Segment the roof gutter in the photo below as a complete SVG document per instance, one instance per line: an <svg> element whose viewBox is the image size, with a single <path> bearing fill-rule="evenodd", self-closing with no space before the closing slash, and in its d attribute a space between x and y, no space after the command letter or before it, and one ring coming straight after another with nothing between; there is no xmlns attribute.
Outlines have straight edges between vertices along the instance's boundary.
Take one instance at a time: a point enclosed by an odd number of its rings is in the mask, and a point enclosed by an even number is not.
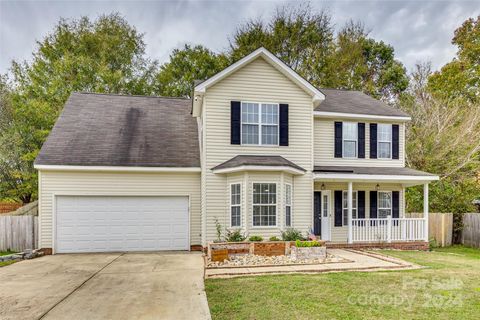
<svg viewBox="0 0 480 320"><path fill-rule="evenodd" d="M335 112L319 111L314 111L314 117L331 118L347 118L373 120L397 121L407 122L405 121L411 121L411 117L407 116L396 116L374 115L367 114L347 113Z"/></svg>
<svg viewBox="0 0 480 320"><path fill-rule="evenodd" d="M201 172L201 167L140 167L118 166L86 166L64 165L34 165L35 169L43 171L75 171L79 172L83 171L112 172L138 172L161 173L178 173L197 172Z"/></svg>

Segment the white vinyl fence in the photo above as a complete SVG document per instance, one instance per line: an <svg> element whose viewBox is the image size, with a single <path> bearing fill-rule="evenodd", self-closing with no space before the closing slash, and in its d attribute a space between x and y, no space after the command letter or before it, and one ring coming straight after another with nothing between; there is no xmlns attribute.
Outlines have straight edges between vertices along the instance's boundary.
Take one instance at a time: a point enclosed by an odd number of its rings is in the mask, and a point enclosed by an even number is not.
<svg viewBox="0 0 480 320"><path fill-rule="evenodd" d="M0 215L0 251L6 251L8 250L20 252L26 249L36 249L38 245L38 217L29 215L27 216L20 216Z"/></svg>

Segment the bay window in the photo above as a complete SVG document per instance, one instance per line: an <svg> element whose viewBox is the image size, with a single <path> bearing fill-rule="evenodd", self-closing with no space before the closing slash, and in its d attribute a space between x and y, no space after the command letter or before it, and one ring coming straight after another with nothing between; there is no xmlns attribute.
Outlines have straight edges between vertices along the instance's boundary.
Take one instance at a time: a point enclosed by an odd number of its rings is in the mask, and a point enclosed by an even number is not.
<svg viewBox="0 0 480 320"><path fill-rule="evenodd" d="M290 184L286 184L285 187L285 226L290 227L291 225L291 221L292 193L292 185Z"/></svg>
<svg viewBox="0 0 480 320"><path fill-rule="evenodd" d="M231 227L240 227L241 225L241 184L236 183L238 184L231 184L230 187L230 205L231 223Z"/></svg>
<svg viewBox="0 0 480 320"><path fill-rule="evenodd" d="M276 226L276 206L277 202L276 185L275 183L253 183L253 227L262 226Z"/></svg>

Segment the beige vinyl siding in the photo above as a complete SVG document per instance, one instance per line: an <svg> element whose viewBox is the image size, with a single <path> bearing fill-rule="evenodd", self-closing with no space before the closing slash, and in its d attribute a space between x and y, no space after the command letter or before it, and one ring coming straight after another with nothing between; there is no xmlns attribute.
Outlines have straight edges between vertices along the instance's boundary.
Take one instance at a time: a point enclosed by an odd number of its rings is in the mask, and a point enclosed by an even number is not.
<svg viewBox="0 0 480 320"><path fill-rule="evenodd" d="M340 190L345 191L349 188L347 183L329 183L325 183L325 190L331 190L330 205L330 219L331 241L334 242L347 242L348 226L336 227L334 225L335 212L334 209L334 190ZM376 190L376 183L353 183L353 191L365 191L365 217L370 218L370 196L369 192ZM380 184L380 188L379 191L400 191L399 200L399 216L404 218L405 214L404 191L402 184ZM315 191L321 191L322 182L315 182Z"/></svg>
<svg viewBox="0 0 480 320"><path fill-rule="evenodd" d="M40 200L40 211L39 215L40 233L39 243L41 248L53 248L53 205L54 195L75 195L146 196L157 196L180 195L189 196L190 202L190 241L192 245L201 244L200 173L137 173L115 172L81 172L53 171L41 171L39 176Z"/></svg>
<svg viewBox="0 0 480 320"><path fill-rule="evenodd" d="M404 123L389 122L381 121L383 122L362 121L357 119L347 120L339 120L337 121L365 122L365 159L352 159L334 158L334 123L336 120L330 119L315 118L314 123L314 164L318 166L359 166L382 167L405 167L404 156L404 146L405 136ZM380 159L370 159L370 123L384 123L399 124L399 159L397 160L392 159L388 160Z"/></svg>
<svg viewBox="0 0 480 320"><path fill-rule="evenodd" d="M204 238L204 242L213 240L215 236L215 218L224 220L219 222L226 226L225 215L225 191L227 180L227 176L212 174L211 168L240 154L251 155L280 155L302 167L308 171L305 175L294 177L294 208L294 226L306 232L311 224L312 200L312 163L313 109L311 97L262 58L258 58L205 91L203 117L205 141L204 155L206 168L203 172L205 176L205 198L204 209L206 234ZM246 146L230 144L230 101L250 101L284 103L289 104L289 146L276 147L268 146ZM280 229L276 229L276 235Z"/></svg>

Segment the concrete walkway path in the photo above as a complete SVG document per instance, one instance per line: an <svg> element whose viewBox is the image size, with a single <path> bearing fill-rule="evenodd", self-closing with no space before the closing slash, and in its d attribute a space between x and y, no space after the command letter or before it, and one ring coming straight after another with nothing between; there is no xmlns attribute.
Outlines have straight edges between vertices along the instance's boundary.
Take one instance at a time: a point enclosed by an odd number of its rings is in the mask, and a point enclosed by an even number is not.
<svg viewBox="0 0 480 320"><path fill-rule="evenodd" d="M205 276L208 278L224 278L240 276L274 274L299 273L341 272L342 271L374 271L398 269L415 269L420 267L402 260L378 254L345 249L327 249L330 254L349 260L351 262L327 263L323 264L305 265L272 266L266 267L219 268L207 269Z"/></svg>
<svg viewBox="0 0 480 320"><path fill-rule="evenodd" d="M0 319L149 319L211 319L204 287L204 264L202 254L195 253L161 252L163 253L66 254L42 257L38 259L23 261L0 269Z"/></svg>

